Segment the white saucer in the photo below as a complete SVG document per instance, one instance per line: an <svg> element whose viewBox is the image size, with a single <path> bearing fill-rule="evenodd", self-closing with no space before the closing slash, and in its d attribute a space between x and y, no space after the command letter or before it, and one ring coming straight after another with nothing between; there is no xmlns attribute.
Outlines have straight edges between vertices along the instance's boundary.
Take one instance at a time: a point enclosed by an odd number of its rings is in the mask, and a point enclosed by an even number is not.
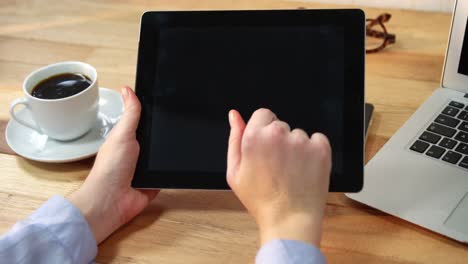
<svg viewBox="0 0 468 264"><path fill-rule="evenodd" d="M31 160L54 163L69 162L87 158L95 155L112 128L118 121L123 112L123 103L120 94L112 90L104 88L99 88L99 110L98 119L95 126L86 134L78 139L70 141L57 141L24 126L12 119L9 121L6 130L6 140L11 149L19 155ZM32 120L29 111L23 108L17 111L17 115L24 120Z"/></svg>

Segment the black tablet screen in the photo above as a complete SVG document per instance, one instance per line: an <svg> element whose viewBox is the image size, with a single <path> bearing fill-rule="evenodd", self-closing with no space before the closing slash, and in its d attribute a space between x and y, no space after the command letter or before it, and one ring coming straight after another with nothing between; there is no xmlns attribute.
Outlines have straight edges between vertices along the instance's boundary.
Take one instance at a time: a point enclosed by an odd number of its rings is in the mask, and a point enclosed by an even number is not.
<svg viewBox="0 0 468 264"><path fill-rule="evenodd" d="M158 34L155 80L152 98L153 104L148 166L149 171L173 171L224 172L226 168L226 156L229 131L228 116L229 109L238 109L247 122L254 110L262 107L270 108L280 119L289 123L292 128L303 128L309 135L320 130L329 137L333 148L333 174L342 174L343 150L343 137L346 132L343 119L344 103L344 57L345 41L343 28L336 25L323 25L302 27L241 27L216 26L204 27L161 27Z"/></svg>

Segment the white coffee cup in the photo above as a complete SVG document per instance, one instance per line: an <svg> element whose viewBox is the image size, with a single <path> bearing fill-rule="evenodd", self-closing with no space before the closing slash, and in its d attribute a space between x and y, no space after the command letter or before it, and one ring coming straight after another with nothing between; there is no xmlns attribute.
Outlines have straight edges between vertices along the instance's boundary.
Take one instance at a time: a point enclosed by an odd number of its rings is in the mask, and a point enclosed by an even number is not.
<svg viewBox="0 0 468 264"><path fill-rule="evenodd" d="M90 65L82 62L68 61L49 65L32 72L25 80L23 84L23 91L26 97L14 100L10 106L10 111L11 117L19 123L51 138L64 141L75 139L83 135L91 129L96 123L99 107L99 90L97 78L97 71ZM33 88L40 82L52 76L65 73L79 73L89 77L92 83L89 87L79 93L68 97L57 99L41 99L31 95ZM23 120L15 114L15 106L22 104L30 111L33 121Z"/></svg>

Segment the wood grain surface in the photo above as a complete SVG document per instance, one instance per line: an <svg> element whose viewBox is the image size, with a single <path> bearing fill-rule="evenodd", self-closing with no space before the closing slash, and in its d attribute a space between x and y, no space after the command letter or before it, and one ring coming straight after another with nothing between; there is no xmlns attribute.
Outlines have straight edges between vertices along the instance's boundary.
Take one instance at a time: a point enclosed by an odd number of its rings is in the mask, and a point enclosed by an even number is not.
<svg viewBox="0 0 468 264"><path fill-rule="evenodd" d="M0 120L0 153L14 155L16 154L8 145L6 141L5 135L6 129L8 122L8 120Z"/></svg>
<svg viewBox="0 0 468 264"><path fill-rule="evenodd" d="M10 101L22 96L21 85L26 75L36 68L52 63L67 60L81 60L93 65L98 69L100 86L116 89L125 84L134 85L140 15L146 10L277 9L350 7L315 4L305 1L162 0L158 1L140 0L95 1L49 0L1 0L0 5L0 126L2 133L9 117L8 110ZM206 191L184 191L164 190L144 212L100 245L97 261L101 263L252 263L258 248L257 228L241 204L231 192ZM438 88L450 24L450 14L364 8L368 17L374 17L386 10L393 15L387 29L397 35L397 43L380 53L368 55L366 61L366 101L375 104L375 113L366 148L366 160L370 159L433 91ZM468 263L468 247L437 234L347 199L343 194L329 194L321 248L330 263ZM29 161L11 153L3 141L0 145L0 232L6 232L15 222L27 216L54 194L66 195L78 188L92 165L93 159L67 164L46 164Z"/></svg>

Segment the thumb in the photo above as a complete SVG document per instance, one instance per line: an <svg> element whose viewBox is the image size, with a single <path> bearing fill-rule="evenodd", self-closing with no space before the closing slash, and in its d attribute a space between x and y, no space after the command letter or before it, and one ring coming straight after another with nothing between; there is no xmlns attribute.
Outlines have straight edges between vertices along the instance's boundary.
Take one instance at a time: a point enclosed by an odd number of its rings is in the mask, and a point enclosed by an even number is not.
<svg viewBox="0 0 468 264"><path fill-rule="evenodd" d="M230 185L233 178L238 168L241 161L241 145L243 133L246 126L245 122L237 110L231 110L229 113L229 122L231 127L228 146L227 165L227 180Z"/></svg>
<svg viewBox="0 0 468 264"><path fill-rule="evenodd" d="M140 117L141 109L141 105L137 97L131 88L127 86L123 86L121 90L124 106L124 113L121 118L118 125L123 127L124 132L129 133L135 133L136 129L137 129Z"/></svg>

